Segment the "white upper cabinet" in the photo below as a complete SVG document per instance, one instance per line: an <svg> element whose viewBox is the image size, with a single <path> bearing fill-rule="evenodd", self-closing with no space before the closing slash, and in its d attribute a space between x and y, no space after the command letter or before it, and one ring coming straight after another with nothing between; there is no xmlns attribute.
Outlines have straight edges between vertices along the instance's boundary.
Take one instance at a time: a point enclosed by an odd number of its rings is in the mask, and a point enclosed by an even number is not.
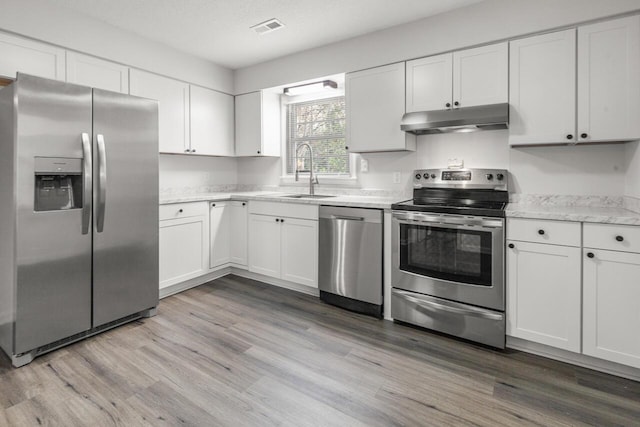
<svg viewBox="0 0 640 427"><path fill-rule="evenodd" d="M453 107L463 107L504 103L508 102L508 42L455 52L453 54Z"/></svg>
<svg viewBox="0 0 640 427"><path fill-rule="evenodd" d="M406 62L406 112L426 111L451 108L452 104L452 69L453 57L451 53L423 58Z"/></svg>
<svg viewBox="0 0 640 427"><path fill-rule="evenodd" d="M209 89L191 85L190 90L190 147L191 153L197 154L219 156L234 156L234 100L232 96Z"/></svg>
<svg viewBox="0 0 640 427"><path fill-rule="evenodd" d="M281 132L280 99L278 94L262 91L235 96L235 155L240 157L255 156L280 156L280 136Z"/></svg>
<svg viewBox="0 0 640 427"><path fill-rule="evenodd" d="M168 78L135 69L130 69L130 91L132 95L159 100L159 152L164 153L186 153L189 149L189 85L185 83Z"/></svg>
<svg viewBox="0 0 640 427"><path fill-rule="evenodd" d="M347 139L347 147L350 152L367 152L415 150L415 136L404 132L400 130L400 123L405 111L405 63L397 63L389 65L351 73L347 73L345 82L347 119L346 125Z"/></svg>
<svg viewBox="0 0 640 427"><path fill-rule="evenodd" d="M68 51L66 57L67 81L69 82L101 89L128 94L129 92L129 68L125 66L90 56L74 52Z"/></svg>
<svg viewBox="0 0 640 427"><path fill-rule="evenodd" d="M636 139L640 138L640 15L578 27L578 119L577 134L580 141L615 141Z"/></svg>
<svg viewBox="0 0 640 427"><path fill-rule="evenodd" d="M510 122L509 141L511 145L573 143L603 141L622 141L640 138L640 52L640 16L634 16L580 27L573 29L517 40L510 43Z"/></svg>
<svg viewBox="0 0 640 427"><path fill-rule="evenodd" d="M501 103L508 102L508 43L500 43L491 45L408 61L406 71L406 111L410 112L436 110Z"/></svg>
<svg viewBox="0 0 640 427"><path fill-rule="evenodd" d="M17 72L29 74L51 79L65 80L65 50L54 46L3 33L0 33L0 76L11 78L15 78Z"/></svg>
<svg viewBox="0 0 640 427"><path fill-rule="evenodd" d="M575 29L563 31L517 40L510 43L510 110L509 141L511 145L539 143L554 143L575 141L576 87Z"/></svg>

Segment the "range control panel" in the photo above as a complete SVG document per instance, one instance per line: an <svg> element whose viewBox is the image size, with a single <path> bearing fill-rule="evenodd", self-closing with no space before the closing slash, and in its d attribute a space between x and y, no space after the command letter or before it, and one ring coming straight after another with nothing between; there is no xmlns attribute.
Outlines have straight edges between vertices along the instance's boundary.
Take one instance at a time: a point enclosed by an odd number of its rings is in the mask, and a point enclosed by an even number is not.
<svg viewBox="0 0 640 427"><path fill-rule="evenodd" d="M482 188L502 190L507 191L508 174L507 170L501 169L423 169L414 171L413 182L414 188L433 187L448 188Z"/></svg>

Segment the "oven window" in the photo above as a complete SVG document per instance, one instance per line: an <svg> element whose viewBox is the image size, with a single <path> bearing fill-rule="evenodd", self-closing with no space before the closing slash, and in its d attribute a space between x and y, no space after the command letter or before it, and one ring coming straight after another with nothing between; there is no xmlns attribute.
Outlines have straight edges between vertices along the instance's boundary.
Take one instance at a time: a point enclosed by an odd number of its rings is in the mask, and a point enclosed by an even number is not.
<svg viewBox="0 0 640 427"><path fill-rule="evenodd" d="M492 236L491 232L446 228L435 226L400 224L400 269L406 271L425 276L451 281L486 286L491 286L492 282L491 270L492 264L491 256Z"/></svg>

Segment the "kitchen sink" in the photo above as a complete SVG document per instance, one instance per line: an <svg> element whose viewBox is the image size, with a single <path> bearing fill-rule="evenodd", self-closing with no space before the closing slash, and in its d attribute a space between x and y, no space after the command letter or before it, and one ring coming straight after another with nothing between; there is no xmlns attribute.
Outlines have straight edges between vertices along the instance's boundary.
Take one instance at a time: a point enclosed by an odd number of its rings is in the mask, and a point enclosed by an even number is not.
<svg viewBox="0 0 640 427"><path fill-rule="evenodd" d="M337 197L334 195L319 195L299 194L294 194L290 195L286 195L281 197L287 198L306 199L321 199L326 198Z"/></svg>

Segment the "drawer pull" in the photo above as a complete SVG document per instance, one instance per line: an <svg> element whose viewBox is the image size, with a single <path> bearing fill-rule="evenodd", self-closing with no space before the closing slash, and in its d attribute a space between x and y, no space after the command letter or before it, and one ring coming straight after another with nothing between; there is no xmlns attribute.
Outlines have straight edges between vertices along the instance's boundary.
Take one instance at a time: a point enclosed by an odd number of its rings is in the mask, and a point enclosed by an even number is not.
<svg viewBox="0 0 640 427"><path fill-rule="evenodd" d="M246 206L246 203L244 202L243 201L242 206Z"/></svg>
<svg viewBox="0 0 640 427"><path fill-rule="evenodd" d="M217 205L214 203L212 203L211 206L214 207Z"/></svg>
<svg viewBox="0 0 640 427"><path fill-rule="evenodd" d="M621 242L625 241L624 240L624 237L620 235L618 235L615 237L616 241Z"/></svg>
<svg viewBox="0 0 640 427"><path fill-rule="evenodd" d="M590 252L588 252L587 255L588 258L593 258L595 257L594 253Z"/></svg>
<svg viewBox="0 0 640 427"><path fill-rule="evenodd" d="M183 213L183 209L179 209L178 213L179 211L179 213Z"/></svg>
<svg viewBox="0 0 640 427"><path fill-rule="evenodd" d="M539 229L538 232L539 235L544 235L545 233L546 232L542 229Z"/></svg>
<svg viewBox="0 0 640 427"><path fill-rule="evenodd" d="M276 218L275 220L276 222L280 222L280 219Z"/></svg>
<svg viewBox="0 0 640 427"><path fill-rule="evenodd" d="M516 247L515 246L513 243L509 243L508 246L508 247L512 249Z"/></svg>

